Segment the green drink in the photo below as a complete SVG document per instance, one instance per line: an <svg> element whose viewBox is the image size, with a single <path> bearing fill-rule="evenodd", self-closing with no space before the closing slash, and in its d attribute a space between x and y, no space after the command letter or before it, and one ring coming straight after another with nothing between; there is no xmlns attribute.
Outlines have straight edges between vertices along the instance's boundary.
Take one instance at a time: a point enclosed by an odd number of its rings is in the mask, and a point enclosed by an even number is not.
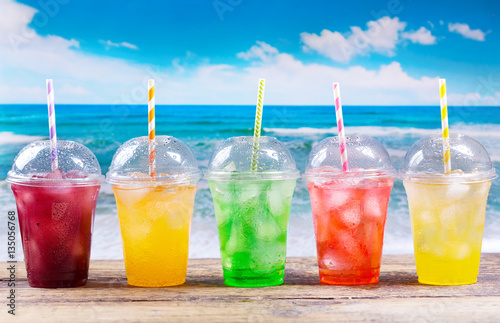
<svg viewBox="0 0 500 323"><path fill-rule="evenodd" d="M206 174L213 199L215 214L218 227L221 256L225 285L241 287L259 287L283 284L286 256L286 248L287 230L292 198L298 174L295 163L288 150L276 138L260 137L259 168L256 172L249 171L252 142L252 137L235 137L227 140L216 150L210 162L209 169Z"/></svg>
<svg viewBox="0 0 500 323"><path fill-rule="evenodd" d="M286 254L287 227L292 197L296 183L295 179L282 180L256 181L209 181L214 203L214 207L219 233L221 256L225 283L232 286L251 287L278 285L283 283Z"/></svg>

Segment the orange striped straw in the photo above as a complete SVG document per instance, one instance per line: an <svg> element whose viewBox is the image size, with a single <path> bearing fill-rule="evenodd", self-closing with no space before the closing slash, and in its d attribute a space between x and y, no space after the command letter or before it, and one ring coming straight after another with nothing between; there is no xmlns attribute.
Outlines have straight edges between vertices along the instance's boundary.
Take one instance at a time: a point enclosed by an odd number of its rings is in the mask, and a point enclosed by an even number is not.
<svg viewBox="0 0 500 323"><path fill-rule="evenodd" d="M447 173L451 172L450 149L449 136L448 115L447 106L446 83L446 79L439 79L440 95L440 102L441 114L442 126L443 148L443 152L444 172Z"/></svg>
<svg viewBox="0 0 500 323"><path fill-rule="evenodd" d="M156 147L155 138L155 108L154 85L154 79L149 79L148 82L148 122L149 144L149 175L152 177L156 177L156 150L155 145Z"/></svg>

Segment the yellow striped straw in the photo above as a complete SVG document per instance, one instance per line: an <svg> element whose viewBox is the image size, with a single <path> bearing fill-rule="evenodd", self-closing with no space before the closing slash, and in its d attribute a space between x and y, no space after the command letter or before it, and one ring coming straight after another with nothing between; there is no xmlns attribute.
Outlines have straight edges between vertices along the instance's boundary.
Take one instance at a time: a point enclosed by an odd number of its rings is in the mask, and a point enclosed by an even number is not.
<svg viewBox="0 0 500 323"><path fill-rule="evenodd" d="M253 151L251 163L251 171L257 171L258 165L258 160L259 140L261 132L262 117L263 111L263 105L265 85L265 79L259 79L258 95L256 108L255 123L254 128L253 147Z"/></svg>
<svg viewBox="0 0 500 323"><path fill-rule="evenodd" d="M447 173L451 172L450 151L449 135L448 114L447 107L446 84L446 79L439 79L440 95L440 100L441 116L442 126L443 148L443 152L444 172Z"/></svg>
<svg viewBox="0 0 500 323"><path fill-rule="evenodd" d="M149 145L149 175L152 177L156 177L156 165L155 130L155 107L154 84L154 79L149 79L148 82L148 123Z"/></svg>

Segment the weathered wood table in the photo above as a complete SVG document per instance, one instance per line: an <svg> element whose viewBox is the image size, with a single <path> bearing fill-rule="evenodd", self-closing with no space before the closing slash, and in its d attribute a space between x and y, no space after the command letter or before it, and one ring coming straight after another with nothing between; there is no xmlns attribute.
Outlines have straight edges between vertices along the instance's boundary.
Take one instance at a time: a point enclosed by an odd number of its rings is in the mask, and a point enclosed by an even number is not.
<svg viewBox="0 0 500 323"><path fill-rule="evenodd" d="M189 261L187 283L181 286L165 288L140 288L127 286L123 261L92 261L89 276L89 283L84 287L68 289L41 289L28 287L23 263L17 263L16 284L16 316L7 314L6 299L9 295L7 263L1 263L0 288L1 307L0 322L138 322L161 321L195 322L252 321L258 322L281 321L361 321L404 322L449 321L500 322L500 254L484 254L477 284L465 286L429 286L418 284L413 256L385 256L383 260L382 273L378 284L367 286L320 286L315 258L289 258L287 262L285 284L281 286L262 288L242 288L226 287L223 283L220 259L193 259Z"/></svg>

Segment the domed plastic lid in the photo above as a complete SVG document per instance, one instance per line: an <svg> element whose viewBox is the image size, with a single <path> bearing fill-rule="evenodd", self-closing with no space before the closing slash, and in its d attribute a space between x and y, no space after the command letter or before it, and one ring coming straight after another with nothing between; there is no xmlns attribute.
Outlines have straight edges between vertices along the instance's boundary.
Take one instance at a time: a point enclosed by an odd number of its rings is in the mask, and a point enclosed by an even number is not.
<svg viewBox="0 0 500 323"><path fill-rule="evenodd" d="M409 181L424 182L473 182L491 180L497 177L488 154L484 147L477 141L467 136L459 134L450 134L449 142L450 144L450 160L452 172L444 174L443 149L443 138L439 135L431 136L420 139L410 148L405 157L402 169L400 171L400 177L405 180Z"/></svg>
<svg viewBox="0 0 500 323"><path fill-rule="evenodd" d="M295 162L289 150L279 141L275 138L271 137L263 136L259 138L259 142L257 171L251 171L251 165L253 150L253 136L241 136L227 139L218 146L212 156L205 177L210 180L218 179L223 180L229 179L234 180L267 179L293 179L299 177L299 171L297 170Z"/></svg>
<svg viewBox="0 0 500 323"><path fill-rule="evenodd" d="M110 167L106 177L108 182L112 184L130 184L147 181L148 182L162 182L166 181L172 184L179 184L188 182L197 181L201 176L201 172L198 167L197 162L192 152L186 144L177 138L169 136L156 136L156 176L153 180L149 175L149 140L147 136L133 138L120 146L114 156Z"/></svg>
<svg viewBox="0 0 500 323"><path fill-rule="evenodd" d="M322 177L333 177L349 175L349 173L365 177L395 176L396 172L391 163L389 155L387 151L380 142L373 138L362 136L346 136L346 147L348 159L349 171L345 172L342 171L340 150L339 145L339 137L330 137L323 140L313 147L306 162L306 168L305 179L311 179Z"/></svg>
<svg viewBox="0 0 500 323"><path fill-rule="evenodd" d="M43 140L33 142L23 148L15 158L12 168L8 173L6 181L14 184L37 185L46 185L55 184L60 185L61 181L77 185L95 185L104 179L100 166L96 157L88 148L83 145L73 141L57 141L58 169L52 172L50 153L50 140Z"/></svg>

